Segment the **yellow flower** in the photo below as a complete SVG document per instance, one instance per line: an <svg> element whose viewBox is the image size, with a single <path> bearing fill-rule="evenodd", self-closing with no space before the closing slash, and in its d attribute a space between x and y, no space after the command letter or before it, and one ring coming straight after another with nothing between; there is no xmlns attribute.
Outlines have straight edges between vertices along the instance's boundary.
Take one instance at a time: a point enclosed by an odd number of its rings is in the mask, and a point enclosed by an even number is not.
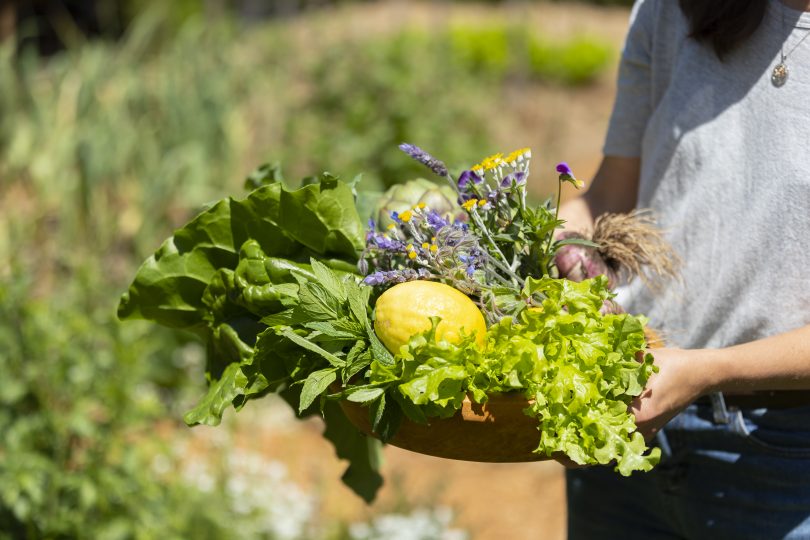
<svg viewBox="0 0 810 540"><path fill-rule="evenodd" d="M478 200L474 198L463 203L462 206L465 210L470 211L473 209L478 202Z"/></svg>
<svg viewBox="0 0 810 540"><path fill-rule="evenodd" d="M393 223L391 223L387 226L387 230L388 229L390 230L395 228L397 226Z"/></svg>
<svg viewBox="0 0 810 540"><path fill-rule="evenodd" d="M408 254L409 259L414 259L417 257L417 253L414 251L410 251Z"/></svg>
<svg viewBox="0 0 810 540"><path fill-rule="evenodd" d="M422 249L428 249L430 245L426 242L422 244Z"/></svg>
<svg viewBox="0 0 810 540"><path fill-rule="evenodd" d="M422 202L420 202L413 208L423 209L426 207L426 203Z"/></svg>
<svg viewBox="0 0 810 540"><path fill-rule="evenodd" d="M406 222L406 223L410 221L412 217L412 212L409 210L407 210L399 214L399 219L404 222Z"/></svg>
<svg viewBox="0 0 810 540"><path fill-rule="evenodd" d="M478 206L481 207L485 206L487 203L488 202L484 199L480 199L482 200L478 200Z"/></svg>
<svg viewBox="0 0 810 540"><path fill-rule="evenodd" d="M491 170L503 165L504 165L503 157L503 153L498 153L484 159L479 166L485 170Z"/></svg>
<svg viewBox="0 0 810 540"><path fill-rule="evenodd" d="M434 244L435 245L431 245L430 248L431 253L434 253L438 251L438 246Z"/></svg>
<svg viewBox="0 0 810 540"><path fill-rule="evenodd" d="M517 162L522 161L523 158L531 158L531 150L528 148L521 148L514 151L507 156L504 161L511 164Z"/></svg>
<svg viewBox="0 0 810 540"><path fill-rule="evenodd" d="M406 246L406 250L409 251L413 251L413 244L409 244Z"/></svg>

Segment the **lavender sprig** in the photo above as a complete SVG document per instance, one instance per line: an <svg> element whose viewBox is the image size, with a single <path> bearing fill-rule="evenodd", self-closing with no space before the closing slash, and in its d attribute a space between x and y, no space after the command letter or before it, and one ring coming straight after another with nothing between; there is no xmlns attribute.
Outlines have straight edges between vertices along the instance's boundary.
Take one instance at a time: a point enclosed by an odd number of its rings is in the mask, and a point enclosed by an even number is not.
<svg viewBox="0 0 810 540"><path fill-rule="evenodd" d="M402 143L398 147L413 159L421 163L427 167L432 171L439 176L449 178L449 173L445 164L441 161L435 158L418 146L406 143Z"/></svg>

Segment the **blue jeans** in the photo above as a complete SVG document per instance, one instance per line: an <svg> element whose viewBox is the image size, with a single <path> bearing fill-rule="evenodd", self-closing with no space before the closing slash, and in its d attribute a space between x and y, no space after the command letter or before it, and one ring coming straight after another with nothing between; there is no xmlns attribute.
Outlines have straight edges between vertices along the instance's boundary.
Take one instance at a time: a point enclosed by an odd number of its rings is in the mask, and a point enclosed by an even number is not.
<svg viewBox="0 0 810 540"><path fill-rule="evenodd" d="M810 540L810 406L775 411L763 409L732 411L729 424L715 424L710 406L693 404L667 425L660 440L665 450L661 463L650 473L635 473L626 479L608 467L567 470L567 483L569 540L658 539L761 540L779 539L794 540Z"/></svg>

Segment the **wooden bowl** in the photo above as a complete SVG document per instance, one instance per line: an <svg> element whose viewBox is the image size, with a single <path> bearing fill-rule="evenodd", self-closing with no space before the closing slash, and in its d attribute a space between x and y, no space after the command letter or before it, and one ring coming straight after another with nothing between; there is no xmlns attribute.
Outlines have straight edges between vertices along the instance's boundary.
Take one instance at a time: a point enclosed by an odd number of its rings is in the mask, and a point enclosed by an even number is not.
<svg viewBox="0 0 810 540"><path fill-rule="evenodd" d="M403 418L399 428L388 444L411 451L432 456L458 460L499 463L543 461L553 458L531 452L539 446L540 433L537 419L528 416L522 411L532 404L521 392L489 395L487 404L476 404L466 397L460 411L450 418L432 418L427 425L419 424ZM367 435L376 437L372 429L368 408L356 403L341 399L340 406L352 424ZM649 348L663 347L663 341L654 330L645 328ZM563 456L554 457L565 460ZM332 391L339 391L339 386Z"/></svg>
<svg viewBox="0 0 810 540"><path fill-rule="evenodd" d="M450 459L483 462L525 462L546 460L551 458L531 452L539 445L538 419L524 415L523 410L531 404L521 393L491 394L487 403L482 405L465 398L461 410L451 417L442 419L431 418L428 425L418 424L404 417L398 430L388 444L418 453ZM375 436L372 430L368 408L356 403L343 400L339 402L348 419L365 434Z"/></svg>

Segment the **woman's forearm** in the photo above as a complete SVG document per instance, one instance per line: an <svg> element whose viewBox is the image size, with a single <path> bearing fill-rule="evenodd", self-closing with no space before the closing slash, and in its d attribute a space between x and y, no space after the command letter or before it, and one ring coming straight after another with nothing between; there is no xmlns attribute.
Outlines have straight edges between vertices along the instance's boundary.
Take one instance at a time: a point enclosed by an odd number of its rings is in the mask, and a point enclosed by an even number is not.
<svg viewBox="0 0 810 540"><path fill-rule="evenodd" d="M721 391L730 393L769 390L810 390L810 325L785 333L739 345L720 349L707 349L701 351L707 374L707 391Z"/></svg>

